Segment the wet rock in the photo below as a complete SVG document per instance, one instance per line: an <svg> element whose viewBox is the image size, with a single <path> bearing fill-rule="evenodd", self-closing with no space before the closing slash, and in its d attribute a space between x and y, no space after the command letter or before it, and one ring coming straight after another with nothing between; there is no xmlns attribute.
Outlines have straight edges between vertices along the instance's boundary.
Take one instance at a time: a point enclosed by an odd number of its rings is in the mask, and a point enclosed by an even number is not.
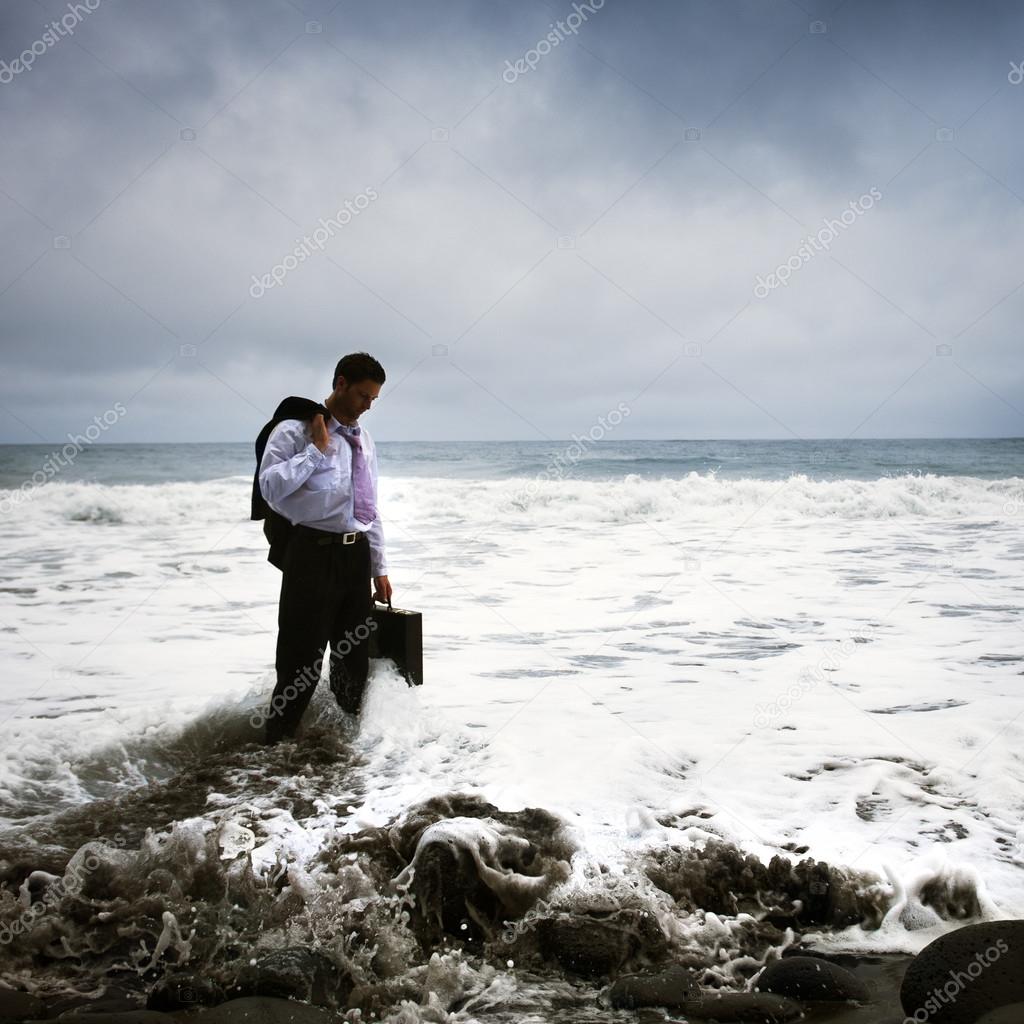
<svg viewBox="0 0 1024 1024"><path fill-rule="evenodd" d="M616 975L630 962L638 962L641 966L664 959L667 943L653 915L639 907L619 906L613 901L594 900L590 905L552 913L549 917L540 920L537 926L540 953L544 958L556 961L565 971L590 978L601 979Z"/></svg>
<svg viewBox="0 0 1024 1024"><path fill-rule="evenodd" d="M975 1024L1020 1024L1024 1019L1024 1002L1004 1006L996 1010L991 1011L978 1018Z"/></svg>
<svg viewBox="0 0 1024 1024"><path fill-rule="evenodd" d="M757 978L755 984L756 990L799 999L822 1001L839 1001L854 1000L862 1002L870 1002L870 994L866 986L850 972L826 960L814 957L796 956L783 959L769 965Z"/></svg>
<svg viewBox="0 0 1024 1024"><path fill-rule="evenodd" d="M206 1006L216 1005L224 1001L224 992L215 982L195 974L184 972L176 972L166 976L156 983L149 994L146 1005L147 1009L161 1011L191 1010Z"/></svg>
<svg viewBox="0 0 1024 1024"><path fill-rule="evenodd" d="M568 972L592 978L602 978L616 973L631 955L634 945L630 929L616 918L602 918L586 915L561 914L540 922L537 929L542 954L545 958L554 960Z"/></svg>
<svg viewBox="0 0 1024 1024"><path fill-rule="evenodd" d="M138 1000L119 996L113 996L82 1002L61 1012L58 1019L63 1020L77 1020L87 1017L91 1022L98 1016L106 1016L127 1013L133 1013L143 1009Z"/></svg>
<svg viewBox="0 0 1024 1024"><path fill-rule="evenodd" d="M622 976L617 979L608 992L612 1007L618 1009L636 1009L642 1007L659 1006L671 1009L679 1008L698 997L699 990L689 971L685 967L673 966L656 974Z"/></svg>
<svg viewBox="0 0 1024 1024"><path fill-rule="evenodd" d="M36 1020L46 1016L46 1006L44 1002L28 993L11 990L0 990L0 1021L11 1021Z"/></svg>
<svg viewBox="0 0 1024 1024"><path fill-rule="evenodd" d="M51 997L46 1000L46 1018L56 1018L66 1011L73 1009L86 1003L91 1001L88 997L76 994L77 995L70 995Z"/></svg>
<svg viewBox="0 0 1024 1024"><path fill-rule="evenodd" d="M907 1016L928 1014L928 1024L975 1024L982 1015L1014 1003L1024 1002L1024 920L979 923L964 927L940 937L924 948L908 967L900 992L900 1000Z"/></svg>
<svg viewBox="0 0 1024 1024"><path fill-rule="evenodd" d="M762 1024L779 1024L802 1017L805 1013L800 1003L786 997L763 993L720 993L706 992L699 998L687 1003L683 1009L687 1017L718 1022L758 1022Z"/></svg>
<svg viewBox="0 0 1024 1024"><path fill-rule="evenodd" d="M436 946L443 933L478 943L496 938L508 921L518 920L570 874L569 861L575 849L561 820L545 810L530 808L517 812L505 812L473 796L456 794L432 799L411 810L389 833L390 842L407 866L393 880L398 889L407 886L416 899L413 928L425 950Z"/></svg>
<svg viewBox="0 0 1024 1024"><path fill-rule="evenodd" d="M479 878L472 855L466 850L458 848L450 849L436 843L428 843L418 854L411 888L416 898L416 914L413 921L414 929L424 949L429 949L441 942L444 934L479 944L492 936L480 924L480 920L497 922L500 916L499 903Z"/></svg>
<svg viewBox="0 0 1024 1024"><path fill-rule="evenodd" d="M73 850L63 845L39 843L30 840L7 835L0 851L0 885L15 891L19 888L23 881L35 871L41 871L62 878Z"/></svg>
<svg viewBox="0 0 1024 1024"><path fill-rule="evenodd" d="M164 1013L143 1009L135 1009L118 1012L96 1012L83 1014L69 1013L63 1014L57 1019L63 1021L80 1021L89 1024L174 1024L174 1018Z"/></svg>
<svg viewBox="0 0 1024 1024"><path fill-rule="evenodd" d="M127 979L127 984L119 983L108 976L107 982L102 989L91 998L87 998L80 995L69 997L62 1001L51 1003L48 1009L48 1016L76 1020L88 1019L89 1024L93 1024L97 1017L138 1012L144 1010L145 996L138 986L138 978Z"/></svg>
<svg viewBox="0 0 1024 1024"><path fill-rule="evenodd" d="M240 973L231 994L252 997L263 996L287 999L292 998L315 1004L336 1007L345 1007L352 988L352 979L324 956L301 947L290 947L268 953L260 957L255 965L246 966Z"/></svg>
<svg viewBox="0 0 1024 1024"><path fill-rule="evenodd" d="M133 996L117 989L109 989L92 995L88 995L77 993L48 999L46 1017L51 1018L69 1017L74 1015L94 1013L111 1013L128 1012L143 1009L144 999Z"/></svg>
<svg viewBox="0 0 1024 1024"><path fill-rule="evenodd" d="M976 920L982 916L983 912L975 881L969 877L952 874L940 873L937 877L931 878L916 890L912 889L911 893L924 910L929 911L941 921Z"/></svg>
<svg viewBox="0 0 1024 1024"><path fill-rule="evenodd" d="M777 854L767 865L726 842L708 841L700 848L665 847L653 852L647 859L644 871L653 883L674 898L684 909L709 911L730 917L747 911L781 929L816 923L838 928L858 923L870 928L877 927L889 906L889 888L877 877L835 867L809 858L796 862Z"/></svg>
<svg viewBox="0 0 1024 1024"><path fill-rule="evenodd" d="M336 1024L337 1015L321 1008L289 1000L269 997L242 997L223 1003L216 1007L200 1011L181 1020L193 1021L197 1024ZM159 1015L165 1022L173 1019L163 1015Z"/></svg>

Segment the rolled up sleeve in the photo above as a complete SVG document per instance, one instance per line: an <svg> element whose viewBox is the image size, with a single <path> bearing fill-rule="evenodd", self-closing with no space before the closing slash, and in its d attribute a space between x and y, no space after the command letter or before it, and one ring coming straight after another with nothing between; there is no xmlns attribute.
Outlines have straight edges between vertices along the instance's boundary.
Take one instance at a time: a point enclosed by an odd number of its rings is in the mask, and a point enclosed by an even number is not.
<svg viewBox="0 0 1024 1024"><path fill-rule="evenodd" d="M264 498L271 507L285 515L279 507L281 502L300 488L314 471L325 461L326 457L314 444L306 441L304 426L301 421L285 421L277 426L268 439L260 467L259 478L260 488Z"/></svg>
<svg viewBox="0 0 1024 1024"><path fill-rule="evenodd" d="M388 571L384 536L378 502L378 467L376 449L375 445L370 463L371 477L374 495L374 503L377 508L377 516L367 530L367 535L370 545L371 575L375 578L379 576L387 575Z"/></svg>

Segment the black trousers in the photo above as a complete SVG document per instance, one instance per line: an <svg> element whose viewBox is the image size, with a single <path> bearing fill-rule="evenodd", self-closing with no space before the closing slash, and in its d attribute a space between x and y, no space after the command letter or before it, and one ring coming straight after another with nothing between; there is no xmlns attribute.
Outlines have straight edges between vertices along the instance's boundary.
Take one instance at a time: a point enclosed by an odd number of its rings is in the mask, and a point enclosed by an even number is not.
<svg viewBox="0 0 1024 1024"><path fill-rule="evenodd" d="M368 638L371 632L370 545L364 533L347 546L336 535L300 526L292 531L285 553L279 606L276 663L277 681L266 720L266 742L271 743L294 735L318 683L326 646L330 663L330 685L342 710L359 713L368 675Z"/></svg>

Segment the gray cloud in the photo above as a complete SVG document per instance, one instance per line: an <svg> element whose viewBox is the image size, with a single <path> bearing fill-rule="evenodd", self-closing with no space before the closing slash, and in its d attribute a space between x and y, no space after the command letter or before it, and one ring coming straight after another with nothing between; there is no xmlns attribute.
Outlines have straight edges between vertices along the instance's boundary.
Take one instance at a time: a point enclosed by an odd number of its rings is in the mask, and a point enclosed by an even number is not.
<svg viewBox="0 0 1024 1024"><path fill-rule="evenodd" d="M1009 62L1024 60L1024 18L1015 3L826 1L632 2L609 0L514 83L501 74L573 10L562 3L179 2L105 0L78 27L0 89L0 123L8 140L0 173L0 303L5 371L0 389L0 440L56 442L120 400L130 411L105 440L248 440L284 393L324 396L338 355L365 347L383 361L390 377L369 422L378 439L569 437L623 400L633 409L622 437L1020 436L1024 417L1024 378L1011 349L1022 309L1024 166L1016 123L1024 87L1008 82ZM873 186L883 197L763 299L753 287ZM366 188L380 195L258 300L249 287ZM67 5L20 0L2 10L0 60L13 61Z"/></svg>

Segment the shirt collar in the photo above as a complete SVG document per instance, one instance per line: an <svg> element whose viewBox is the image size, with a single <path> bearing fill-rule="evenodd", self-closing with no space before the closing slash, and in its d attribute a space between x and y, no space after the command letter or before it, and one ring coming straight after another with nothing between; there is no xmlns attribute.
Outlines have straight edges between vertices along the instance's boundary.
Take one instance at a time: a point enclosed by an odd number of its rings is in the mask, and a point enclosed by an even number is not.
<svg viewBox="0 0 1024 1024"><path fill-rule="evenodd" d="M332 422L331 431L344 433L353 436L358 437L361 433L361 429L358 425L352 426L340 423L332 416Z"/></svg>
<svg viewBox="0 0 1024 1024"><path fill-rule="evenodd" d="M337 433L341 432L350 434L354 436L359 436L361 430L359 426L351 426L343 424L331 415L328 425L328 431L331 433Z"/></svg>

